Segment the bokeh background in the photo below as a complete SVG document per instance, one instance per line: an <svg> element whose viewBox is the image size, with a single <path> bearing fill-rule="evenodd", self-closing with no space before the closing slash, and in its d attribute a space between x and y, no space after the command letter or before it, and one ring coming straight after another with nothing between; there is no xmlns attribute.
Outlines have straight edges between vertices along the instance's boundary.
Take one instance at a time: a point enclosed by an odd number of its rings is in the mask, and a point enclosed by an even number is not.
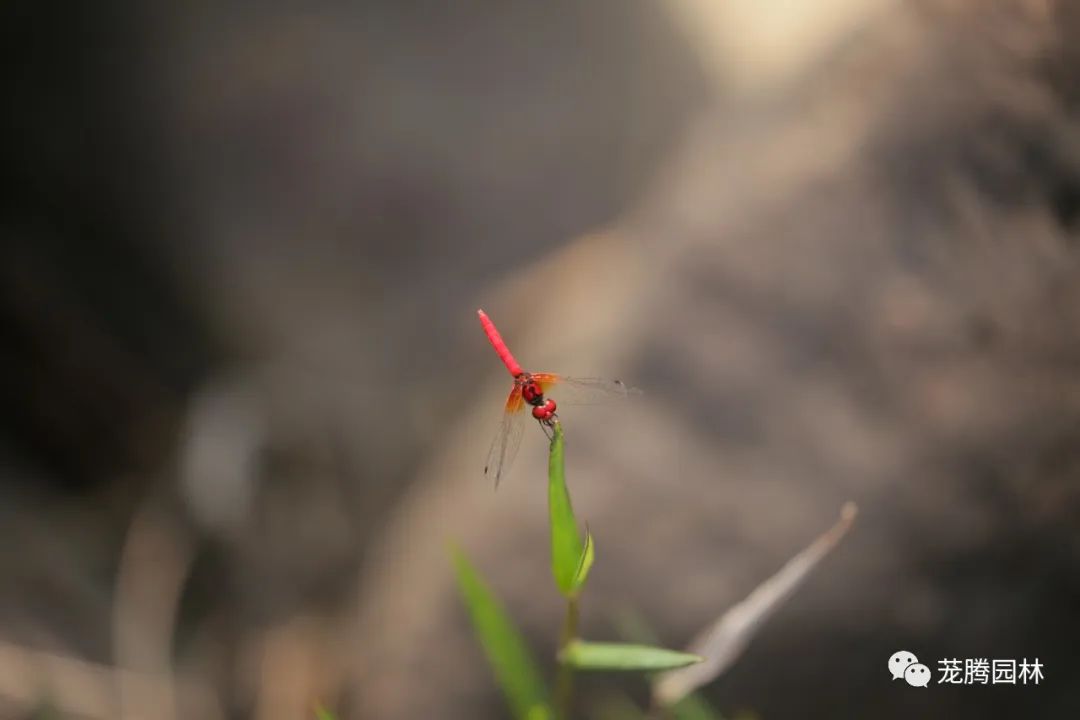
<svg viewBox="0 0 1080 720"><path fill-rule="evenodd" d="M509 382L475 323L475 308L486 308L529 368L620 377L646 391L627 406L566 409L570 485L599 547L582 619L589 638L615 639L628 618L643 618L667 645L681 646L834 521L845 500L861 506L855 529L705 696L728 717L1076 718L1080 707L1080 228L1080 7L1068 0L894 0L481 3L37 3L18 1L0 7L3 88L0 151L0 718L310 718L318 701L345 718L498 718L506 713L455 593L445 543L460 542L490 579L543 657L553 650L561 609L546 568L544 438L531 427L511 477L494 494L481 469ZM1038 687L905 687L889 681L886 660L904 648L935 669L940 658L1040 658L1046 678ZM600 718L623 694L644 701L643 683L595 676L581 684L579 716Z"/></svg>

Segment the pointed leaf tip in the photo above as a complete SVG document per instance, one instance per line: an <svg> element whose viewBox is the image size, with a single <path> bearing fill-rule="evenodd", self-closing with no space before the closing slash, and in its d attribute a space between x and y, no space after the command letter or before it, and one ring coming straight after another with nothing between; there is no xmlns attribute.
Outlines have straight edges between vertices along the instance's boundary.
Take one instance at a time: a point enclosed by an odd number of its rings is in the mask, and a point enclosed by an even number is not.
<svg viewBox="0 0 1080 720"><path fill-rule="evenodd" d="M857 517L858 511L858 506L853 502L849 501L841 508L841 519L846 522L850 523Z"/></svg>

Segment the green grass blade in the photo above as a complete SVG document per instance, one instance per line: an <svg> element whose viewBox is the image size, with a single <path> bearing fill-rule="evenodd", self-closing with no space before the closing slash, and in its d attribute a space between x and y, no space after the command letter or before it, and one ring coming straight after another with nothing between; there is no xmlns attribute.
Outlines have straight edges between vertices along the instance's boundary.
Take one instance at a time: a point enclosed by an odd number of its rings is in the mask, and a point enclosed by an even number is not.
<svg viewBox="0 0 1080 720"><path fill-rule="evenodd" d="M335 720L334 716L331 712L320 706L316 710L316 716L317 720Z"/></svg>
<svg viewBox="0 0 1080 720"><path fill-rule="evenodd" d="M560 661L579 670L614 670L651 671L675 669L697 663L704 659L699 656L652 646L620 643L598 643L578 641L571 644L560 653Z"/></svg>
<svg viewBox="0 0 1080 720"><path fill-rule="evenodd" d="M549 720L553 715L548 702L548 692L537 666L523 638L500 602L461 550L454 548L453 557L459 590L470 615L475 632L516 720Z"/></svg>
<svg viewBox="0 0 1080 720"><path fill-rule="evenodd" d="M584 556L584 548L574 514L568 489L565 480L564 457L564 440L563 431L560 424L556 422L549 453L549 478L548 491L551 540L551 559L553 576L560 592L568 597L574 594L579 586L575 584Z"/></svg>

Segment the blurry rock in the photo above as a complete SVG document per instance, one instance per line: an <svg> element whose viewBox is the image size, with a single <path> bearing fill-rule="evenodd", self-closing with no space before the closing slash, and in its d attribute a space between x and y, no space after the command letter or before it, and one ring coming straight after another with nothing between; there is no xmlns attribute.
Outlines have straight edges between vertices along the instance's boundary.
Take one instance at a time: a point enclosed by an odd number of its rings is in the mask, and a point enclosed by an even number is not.
<svg viewBox="0 0 1080 720"><path fill-rule="evenodd" d="M1080 180L1074 70L1066 72L1080 23L1069 3L925 3L894 5L769 102L717 108L703 117L649 204L604 239L590 238L542 264L507 288L499 320L522 363L539 367L620 375L647 390L640 402L606 422L567 410L568 470L577 509L597 538L597 561L585 601L584 631L595 640L613 637L609 618L626 603L641 609L674 647L777 569L851 498L863 509L858 527L711 694L726 711L747 706L763 715L910 717L912 698L891 687L884 663L901 646L923 658L1035 656L1069 676L1080 664L1067 639L1080 629L1068 605L1077 590L1076 497L1048 512L1045 500L1076 484L1080 382L1074 361L1080 345L1076 210ZM357 699L362 714L389 718L498 716L497 692L457 604L442 544L448 535L460 540L550 658L559 608L545 566L542 438L530 437L514 474L493 497L472 469L483 456L483 434L471 428L499 412L494 388L442 445L399 510L362 581ZM1071 714L1078 702L1069 688L1040 687L1037 693L940 695L918 706L920 717L1012 717L1022 713ZM544 294L551 299L538 319L529 301ZM582 327L592 328L586 346L575 343Z"/></svg>

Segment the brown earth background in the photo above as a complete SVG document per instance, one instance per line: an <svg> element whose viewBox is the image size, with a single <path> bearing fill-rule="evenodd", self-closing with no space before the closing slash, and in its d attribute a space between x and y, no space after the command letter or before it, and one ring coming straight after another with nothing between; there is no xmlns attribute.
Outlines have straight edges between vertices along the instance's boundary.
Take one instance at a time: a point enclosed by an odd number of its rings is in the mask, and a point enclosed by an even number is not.
<svg viewBox="0 0 1080 720"><path fill-rule="evenodd" d="M0 718L310 718L318 701L345 718L498 718L506 713L454 590L445 543L462 544L513 611L541 657L552 657L561 608L547 569L543 436L530 426L512 475L495 494L480 471L509 381L476 325L475 308L485 307L528 368L623 378L646 392L624 407L563 409L575 506L598 540L598 558L584 602L583 629L593 639L615 639L627 614L643 616L666 645L681 646L833 522L845 500L861 507L855 529L705 695L730 718L1071 718L1080 716L1080 93L1080 4L1066 0L828 0L823 2L355 3L137 3L120 0L76 8L10 1L0 11L6 109L0 120L0 524ZM904 648L935 669L940 658L1040 658L1046 678L1038 687L908 687L889 681L886 660ZM581 682L577 713L597 718L616 692L644 702L645 686L635 679L595 676Z"/></svg>

